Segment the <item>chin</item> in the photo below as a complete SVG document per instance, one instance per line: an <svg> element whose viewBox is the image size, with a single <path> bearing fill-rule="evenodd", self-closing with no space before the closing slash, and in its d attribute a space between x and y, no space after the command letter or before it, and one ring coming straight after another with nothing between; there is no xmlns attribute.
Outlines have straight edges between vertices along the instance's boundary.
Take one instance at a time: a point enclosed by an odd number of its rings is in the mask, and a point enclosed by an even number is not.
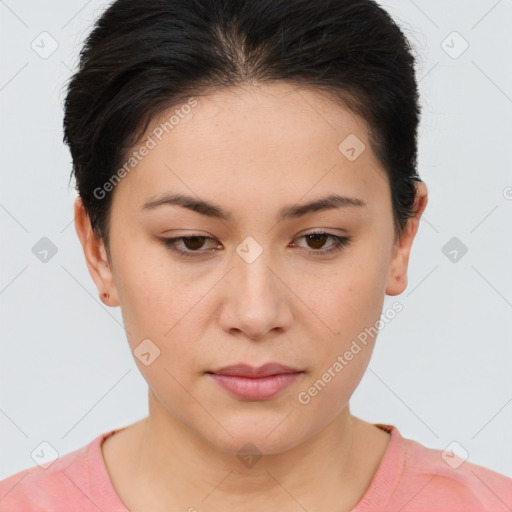
<svg viewBox="0 0 512 512"><path fill-rule="evenodd" d="M282 453L293 448L308 437L308 426L302 421L300 427L297 423L297 418L293 419L293 413L287 418L290 408L286 411L263 415L259 412L259 417L253 414L245 415L238 410L236 416L229 419L218 418L219 423L225 428L218 426L215 431L201 432L202 436L210 443L222 451L233 455L240 456L252 450L257 454L264 455L269 455ZM310 435L315 434L311 431Z"/></svg>

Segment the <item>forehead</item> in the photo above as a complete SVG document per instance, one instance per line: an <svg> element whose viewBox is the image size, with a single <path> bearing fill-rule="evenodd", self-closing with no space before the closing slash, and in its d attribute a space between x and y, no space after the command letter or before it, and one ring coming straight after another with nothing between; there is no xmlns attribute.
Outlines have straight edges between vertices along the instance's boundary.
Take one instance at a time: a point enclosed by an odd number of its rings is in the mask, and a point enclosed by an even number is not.
<svg viewBox="0 0 512 512"><path fill-rule="evenodd" d="M366 123L363 119L315 90L296 87L287 83L273 83L259 86L237 87L223 89L204 95L194 97L195 105L191 107L176 105L155 119L134 151L141 147L151 138L153 147L121 181L114 196L119 195L133 207L141 208L150 197L162 192L187 192L204 198L215 197L235 203L237 197L241 207L252 201L269 208L280 198L286 202L296 200L308 193L335 191L357 197L386 193L387 181L384 170L371 150ZM153 135L162 132L159 137Z"/></svg>

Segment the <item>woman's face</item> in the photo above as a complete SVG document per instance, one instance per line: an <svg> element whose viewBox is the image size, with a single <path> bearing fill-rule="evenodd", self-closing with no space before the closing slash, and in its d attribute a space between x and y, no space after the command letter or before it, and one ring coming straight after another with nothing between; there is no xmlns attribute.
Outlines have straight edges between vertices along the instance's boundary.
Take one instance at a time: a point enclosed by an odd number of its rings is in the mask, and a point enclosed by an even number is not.
<svg viewBox="0 0 512 512"><path fill-rule="evenodd" d="M344 357L360 334L378 323L386 293L393 296L405 290L408 255L417 225L395 245L390 190L385 171L371 150L365 121L311 90L295 90L288 84L275 83L257 88L233 88L195 98L194 106L170 109L148 132L154 141L137 166L123 177L113 192L110 231L110 267L88 258L88 265L100 292L110 292L109 306L120 305L131 350L154 399L149 411L162 424L184 425L220 449L234 453L249 441L264 453L276 453L290 448L322 431L339 413L348 414L348 401L366 370L375 340L370 335L350 360ZM255 367L275 362L301 371L289 380L273 378L245 389L238 379L223 378L239 390L226 389L210 372L241 363ZM171 195L188 196L190 207L154 202ZM331 200L329 207L300 208L331 196L348 196L355 201ZM160 121L165 123L178 110L171 129L158 129ZM165 246L165 238L184 237L198 237ZM336 251L336 236L350 239ZM317 231L332 235L305 236Z"/></svg>

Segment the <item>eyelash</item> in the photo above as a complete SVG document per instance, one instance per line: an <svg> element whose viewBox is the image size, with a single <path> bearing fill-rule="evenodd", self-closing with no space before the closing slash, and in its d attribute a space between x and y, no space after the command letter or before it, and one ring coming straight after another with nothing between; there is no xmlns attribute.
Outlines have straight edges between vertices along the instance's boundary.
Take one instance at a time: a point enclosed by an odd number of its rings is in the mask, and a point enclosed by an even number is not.
<svg viewBox="0 0 512 512"><path fill-rule="evenodd" d="M340 251L351 243L352 237L341 236L332 234L327 232L318 231L302 235L299 239L314 235L325 235L336 241L329 249L319 250L307 249L305 250L315 256L321 256L330 254L335 252ZM215 240L214 238L205 236L199 236L189 235L191 236L186 236L171 238L164 238L160 240L168 249L184 257L194 258L208 251L199 252L201 251L182 250L176 247L176 242L194 238L198 238L208 240Z"/></svg>

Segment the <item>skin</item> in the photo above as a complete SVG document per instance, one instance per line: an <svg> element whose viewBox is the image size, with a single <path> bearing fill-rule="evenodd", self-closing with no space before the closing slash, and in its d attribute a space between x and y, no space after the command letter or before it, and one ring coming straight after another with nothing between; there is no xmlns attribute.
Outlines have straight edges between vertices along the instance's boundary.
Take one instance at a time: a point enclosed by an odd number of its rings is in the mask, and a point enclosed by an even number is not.
<svg viewBox="0 0 512 512"><path fill-rule="evenodd" d="M409 220L400 237L395 238L390 191L386 173L371 149L366 121L316 91L278 83L226 89L196 98L199 104L114 188L110 229L110 259L103 241L95 236L79 197L75 204L75 224L89 270L100 295L110 293L104 304L121 308L131 351L148 338L160 349L160 356L147 366L134 359L148 385L149 416L111 436L102 444L103 456L114 487L129 510L245 510L349 510L361 499L379 466L390 440L390 434L350 414L349 401L369 363L376 338L369 338L367 345L306 405L300 403L297 395L318 380L364 329L375 325L383 311L384 295L399 295L407 286L407 268L412 243L427 202L427 188L422 182L417 187L414 218ZM272 360L305 371L294 383L272 399L250 402L232 396L204 372L240 362L258 366ZM188 194L217 204L232 214L231 220L218 220L179 206L167 205L142 212L143 203L165 192ZM334 193L360 198L367 206L317 211L303 217L276 221L277 212L284 206L299 204ZM160 237L207 236L216 239L178 247L203 253L195 258L180 257L160 242ZM352 237L351 243L325 257L312 254L335 244L329 237L310 242L303 235L319 230ZM337 147L349 134L355 134L367 147L357 159L351 162ZM235 250L248 235L263 248L260 257L248 264ZM249 441L263 456L250 468L235 455Z"/></svg>

